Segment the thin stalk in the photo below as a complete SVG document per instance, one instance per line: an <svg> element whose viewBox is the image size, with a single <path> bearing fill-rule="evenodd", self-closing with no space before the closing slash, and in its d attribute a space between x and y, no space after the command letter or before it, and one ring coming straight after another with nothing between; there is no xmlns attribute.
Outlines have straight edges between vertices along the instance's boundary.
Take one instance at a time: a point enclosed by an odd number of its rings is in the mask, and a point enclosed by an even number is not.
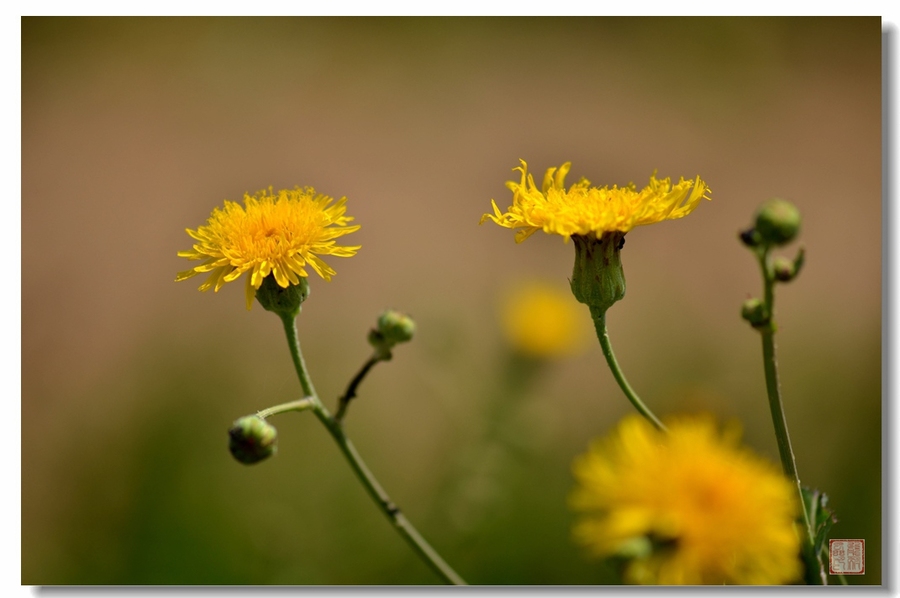
<svg viewBox="0 0 900 598"><path fill-rule="evenodd" d="M310 398L303 398L301 399L270 407L260 411L256 414L258 418L265 419L268 417L282 413L293 411L301 411L313 407L313 403Z"/></svg>
<svg viewBox="0 0 900 598"><path fill-rule="evenodd" d="M465 581L452 569L421 535L390 498L367 467L351 442L344 433L341 425L332 417L324 406L318 400L312 410L330 433L368 493L396 529L415 551L446 583L454 585L467 585Z"/></svg>
<svg viewBox="0 0 900 598"><path fill-rule="evenodd" d="M282 318L292 357L304 393L308 395L304 400L309 400L314 413L331 435L350 465L353 471L369 495L399 533L422 559L449 585L468 585L440 556L421 535L390 498L367 467L351 442L346 436L340 423L329 412L321 402L316 394L304 362L297 337L294 318L283 314Z"/></svg>
<svg viewBox="0 0 900 598"><path fill-rule="evenodd" d="M762 339L763 358L768 399L781 462L784 473L791 481L796 488L806 533L804 544L807 552L814 551L815 537L803 498L802 487L798 472L784 411L779 382L774 337L775 330L774 315L774 276L768 264L769 251L766 249L758 253L764 281L764 293L768 322L759 328ZM828 585L827 578L820 555L812 555L819 564L819 579L823 585Z"/></svg>
<svg viewBox="0 0 900 598"><path fill-rule="evenodd" d="M614 377L627 398L639 412L659 430L664 432L668 430L662 423L642 401L628 383L614 355L606 327L605 312L601 312L592 308L591 312L597 334L603 353L612 372Z"/></svg>
<svg viewBox="0 0 900 598"><path fill-rule="evenodd" d="M383 359L382 354L376 351L365 363L360 370L351 381L343 396L340 397L337 412L334 418L338 423L342 422L349 404L352 399L356 397L356 392L359 385L373 366Z"/></svg>

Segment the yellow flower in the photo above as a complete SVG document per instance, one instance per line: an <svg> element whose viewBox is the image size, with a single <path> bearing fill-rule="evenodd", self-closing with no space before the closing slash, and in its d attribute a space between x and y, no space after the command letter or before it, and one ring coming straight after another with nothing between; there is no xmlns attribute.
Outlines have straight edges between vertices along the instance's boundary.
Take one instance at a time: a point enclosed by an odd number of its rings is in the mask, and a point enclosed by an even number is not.
<svg viewBox="0 0 900 598"><path fill-rule="evenodd" d="M585 339L581 310L568 293L564 293L554 286L534 281L521 285L508 294L502 308L503 330L508 341L515 349L529 356L540 358L551 358L574 353L582 346Z"/></svg>
<svg viewBox="0 0 900 598"><path fill-rule="evenodd" d="M247 273L245 288L247 310L251 308L253 300L264 279L271 274L282 289L300 283L299 277L307 277L306 264L327 281L336 272L317 256L324 255L347 257L354 256L359 246L335 246L335 239L360 229L358 225L346 226L353 218L345 215L346 197L329 206L333 198L317 193L310 187L273 192L271 187L253 195L244 194L244 206L226 200L223 208L215 208L206 224L196 230L186 229L188 234L197 241L191 250L178 252L178 256L193 260L205 260L201 264L178 274L175 281L181 281L201 273L211 273L198 290L220 289L224 283L231 282Z"/></svg>
<svg viewBox="0 0 900 598"><path fill-rule="evenodd" d="M571 497L571 507L586 514L573 529L574 537L596 556L624 556L630 559L623 570L626 583L667 584L782 584L797 580L802 572L799 537L794 521L800 510L795 489L773 465L738 446L740 432L735 426L720 436L711 418L684 418L671 421L667 435L636 415L624 419L609 438L593 443L588 453L576 459L573 469L578 485Z"/></svg>
<svg viewBox="0 0 900 598"><path fill-rule="evenodd" d="M567 241L570 236L595 234L598 239L606 232L628 232L634 227L683 217L692 212L703 198L708 199L709 187L698 177L692 181L681 180L674 185L669 178L660 180L651 174L649 185L639 191L632 183L624 187L591 187L589 181L583 178L566 190L564 182L572 163L567 162L558 168L548 168L540 190L536 185L532 176L527 173L527 163L521 159L521 166L514 169L521 172L521 182L508 181L507 186L513 193L513 203L504 214L492 199L493 214L483 214L481 224L489 218L502 227L518 230L514 238L520 243L539 229L547 233L562 235Z"/></svg>

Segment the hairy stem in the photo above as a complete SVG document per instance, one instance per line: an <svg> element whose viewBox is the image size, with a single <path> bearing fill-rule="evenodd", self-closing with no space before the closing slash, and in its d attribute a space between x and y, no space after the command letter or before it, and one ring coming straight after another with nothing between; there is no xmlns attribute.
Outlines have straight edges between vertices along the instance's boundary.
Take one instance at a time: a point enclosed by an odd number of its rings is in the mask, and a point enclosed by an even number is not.
<svg viewBox="0 0 900 598"><path fill-rule="evenodd" d="M628 399L638 411L642 415L658 429L662 431L667 431L667 429L638 396L628 383L615 357L610 341L606 326L605 312L591 308L591 313L599 341L604 355L616 381Z"/></svg>

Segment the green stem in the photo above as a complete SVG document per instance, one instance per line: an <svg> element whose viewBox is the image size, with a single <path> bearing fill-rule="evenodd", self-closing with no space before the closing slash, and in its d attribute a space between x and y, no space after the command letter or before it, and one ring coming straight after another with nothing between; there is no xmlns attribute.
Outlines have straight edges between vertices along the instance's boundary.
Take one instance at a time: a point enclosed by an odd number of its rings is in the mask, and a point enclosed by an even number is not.
<svg viewBox="0 0 900 598"><path fill-rule="evenodd" d="M667 432L667 429L645 404L641 400L628 383L615 358L606 327L605 312L591 307L591 313L598 338L604 355L615 379L626 396L636 409L659 430Z"/></svg>
<svg viewBox="0 0 900 598"><path fill-rule="evenodd" d="M295 369L298 375L301 386L306 397L312 397L317 396L315 389L310 378L301 352L296 326L296 317L283 314L279 314L283 323Z"/></svg>
<svg viewBox="0 0 900 598"><path fill-rule="evenodd" d="M309 397L270 407L260 411L256 414L259 418L264 419L282 413L293 411L301 411L313 407L313 403Z"/></svg>
<svg viewBox="0 0 900 598"><path fill-rule="evenodd" d="M294 317L281 315L293 361L302 387L307 396L304 400L309 400L310 405L317 417L329 432L367 492L398 532L410 545L414 550L446 583L456 585L466 585L465 581L443 560L393 502L367 467L351 442L346 436L341 425L323 405L316 394L304 362L297 337Z"/></svg>
<svg viewBox="0 0 900 598"><path fill-rule="evenodd" d="M775 350L774 334L776 329L774 318L774 276L769 265L769 251L768 247L758 253L764 281L764 292L767 322L758 328L761 334L767 394L781 462L784 473L791 481L796 488L806 531L805 550L811 554L819 566L818 579L822 585L828 585L827 578L820 555L812 554L815 541L814 532L806 509L800 480L786 420L780 388Z"/></svg>

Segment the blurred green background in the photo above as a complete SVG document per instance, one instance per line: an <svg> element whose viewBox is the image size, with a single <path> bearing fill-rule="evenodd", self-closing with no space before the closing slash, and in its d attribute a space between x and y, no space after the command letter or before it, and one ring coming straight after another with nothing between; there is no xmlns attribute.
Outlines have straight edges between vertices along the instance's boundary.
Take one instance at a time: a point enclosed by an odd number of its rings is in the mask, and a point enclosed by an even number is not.
<svg viewBox="0 0 900 598"><path fill-rule="evenodd" d="M300 395L278 319L258 307L245 311L242 284L228 285L216 295L196 292L200 279L174 284L175 273L189 265L175 253L192 245L184 230L204 223L213 206L268 186L312 185L329 196L344 197L362 229L347 239L363 247L353 259L328 259L339 274L329 284L314 276L298 329L317 389L330 407L368 354L365 333L386 306L408 311L418 320L417 338L371 372L349 414L346 429L383 485L425 536L471 584L596 584L615 578L570 541L571 460L630 411L594 342L576 356L545 363L517 385L500 325L499 300L510 286L538 278L566 288L574 251L558 237L539 234L516 246L511 231L477 221L494 197L503 208L519 157L537 173L571 159L573 181L584 175L596 184L645 183L655 168L661 176L703 176L714 192L689 218L631 231L623 255L629 294L607 314L613 344L632 385L660 415L707 410L742 423L748 445L775 462L778 455L765 396L759 338L738 316L743 300L762 291L755 260L736 238L760 202L774 195L789 198L803 211L807 265L798 280L777 290L778 347L786 409L802 480L829 493L839 518L832 537L866 539L867 572L850 583L881 582L881 22L872 18L22 18L22 582L26 584L430 584L439 581L407 548L360 488L330 438L309 413L278 416L278 457L254 467L241 466L228 455L226 430L236 417Z"/></svg>

